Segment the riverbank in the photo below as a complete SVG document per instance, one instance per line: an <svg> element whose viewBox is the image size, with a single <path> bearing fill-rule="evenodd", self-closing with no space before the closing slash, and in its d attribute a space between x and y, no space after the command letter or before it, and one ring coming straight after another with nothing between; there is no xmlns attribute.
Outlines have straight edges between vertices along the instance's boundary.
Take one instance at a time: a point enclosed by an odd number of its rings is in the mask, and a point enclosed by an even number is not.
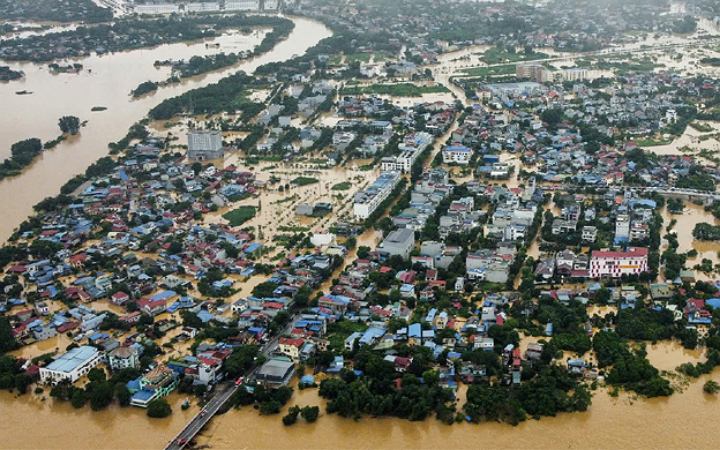
<svg viewBox="0 0 720 450"><path fill-rule="evenodd" d="M518 427L496 423L445 425L433 419L417 422L386 418L377 419L367 418L356 421L326 414L323 400L318 398L316 390L297 391L288 405L321 405L321 414L316 423L308 424L302 421L291 427L284 427L279 416L261 416L251 408L231 411L224 415L216 417L198 439L198 445L209 445L216 449L246 448L259 449L293 447L318 449L433 448L476 448L481 445L490 445L495 448L558 449L643 448L718 448L720 438L707 431L714 426L717 405L717 398L703 393L702 386L710 376L691 382L684 392L662 399L635 399L624 394L617 398L612 397L604 390L595 391L592 405L586 413L565 413L557 416L523 422Z"/></svg>
<svg viewBox="0 0 720 450"><path fill-rule="evenodd" d="M720 446L720 437L708 432L714 424L718 398L703 393L702 386L707 379L718 379L720 371L716 369L713 374L691 381L683 390L668 398L639 399L623 394L614 399L603 389L595 390L592 405L586 413L568 413L535 421L529 420L515 427L497 423L445 425L434 419L417 422L388 418L366 418L356 421L325 413L324 400L317 395L317 389L297 390L280 415L262 416L250 407L231 411L216 417L198 438L198 445L208 445L216 449L270 449L283 447L320 449L433 448L477 448L480 443L491 443L494 448L572 449L615 448L711 449ZM142 409L113 406L98 413L87 408L75 409L67 402L43 401L31 393L20 397L0 391L0 413L5 418L0 424L3 447L18 449L56 448L99 449L161 449L197 411L196 405L184 411L180 407L182 396L172 395L169 399L174 411L167 419L148 419ZM301 421L289 428L282 424L281 417L291 405L322 407L320 417L313 425ZM652 364L679 364L693 358L667 342L648 351ZM69 436L67 429L83 431ZM39 430L30 434L21 430Z"/></svg>
<svg viewBox="0 0 720 450"><path fill-rule="evenodd" d="M36 136L46 141L57 135L57 118L63 115L86 116L93 106L102 105L111 110L114 114L98 114L83 130L82 139L57 145L56 151L45 153L21 175L0 182L0 194L4 199L5 220L0 225L0 240L5 241L15 227L32 213L32 206L47 197L56 195L63 184L99 158L108 153L107 144L124 136L131 125L144 117L151 108L166 99L179 95L188 90L206 86L241 70L251 74L259 66L272 62L284 61L303 53L324 38L330 36L331 31L319 22L305 18L292 17L295 27L287 39L281 42L272 50L258 57L210 74L186 79L179 83L161 90L154 95L133 101L126 94L145 79L166 79L170 70L155 69L153 64L157 60L208 54L226 49L251 49L261 41L261 36L234 34L217 38L207 42L221 44L221 48L207 48L204 43L164 45L153 49L118 53L108 57L95 56L81 60L86 70L77 75L53 75L43 68L30 63L17 65L28 75L11 87L0 84L0 95L3 99L0 127L4 131L0 141L0 158L11 144L28 136ZM13 95L18 88L32 91L34 95L22 96Z"/></svg>

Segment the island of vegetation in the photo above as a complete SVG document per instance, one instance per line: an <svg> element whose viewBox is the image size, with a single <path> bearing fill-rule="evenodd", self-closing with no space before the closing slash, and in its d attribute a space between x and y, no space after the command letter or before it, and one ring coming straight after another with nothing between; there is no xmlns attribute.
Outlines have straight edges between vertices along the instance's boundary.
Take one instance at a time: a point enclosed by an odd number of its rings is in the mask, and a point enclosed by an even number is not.
<svg viewBox="0 0 720 450"><path fill-rule="evenodd" d="M172 74L167 80L159 82L147 81L143 82L130 93L135 98L154 92L159 88L168 85L178 83L183 78L192 77L235 65L239 62L266 52L270 50L280 41L286 39L294 28L294 23L289 19L260 16L247 19L248 26L259 27L272 27L271 31L266 33L261 43L252 50L238 53L222 53L204 56L194 56L187 60L168 60L155 62L156 67L168 66L172 68Z"/></svg>
<svg viewBox="0 0 720 450"><path fill-rule="evenodd" d="M11 81L21 79L25 74L21 71L14 70L7 66L0 66L0 81Z"/></svg>

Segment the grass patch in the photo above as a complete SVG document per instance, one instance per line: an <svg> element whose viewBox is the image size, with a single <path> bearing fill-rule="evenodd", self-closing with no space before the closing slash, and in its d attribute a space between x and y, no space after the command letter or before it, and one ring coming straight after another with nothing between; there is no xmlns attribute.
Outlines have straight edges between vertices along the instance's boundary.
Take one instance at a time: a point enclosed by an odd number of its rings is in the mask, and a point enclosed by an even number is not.
<svg viewBox="0 0 720 450"><path fill-rule="evenodd" d="M319 183L319 181L317 178L300 176L291 181L292 184L299 186L305 186L317 183Z"/></svg>
<svg viewBox="0 0 720 450"><path fill-rule="evenodd" d="M697 122L690 122L688 125L694 129L700 132L704 132L705 133L714 131L714 128L710 125Z"/></svg>
<svg viewBox="0 0 720 450"><path fill-rule="evenodd" d="M231 226L236 227L241 225L255 217L256 211L256 207L252 206L242 206L238 208L228 212L222 216L228 221Z"/></svg>
<svg viewBox="0 0 720 450"><path fill-rule="evenodd" d="M396 84L375 84L364 86L349 86L344 88L341 93L345 95L386 95L398 97L419 97L424 94L443 93L449 92L445 87L440 85L424 86L420 86L410 83L400 83Z"/></svg>
<svg viewBox="0 0 720 450"><path fill-rule="evenodd" d="M478 77L490 77L499 76L516 75L516 65L502 65L504 66L484 67L475 67L466 69L462 72L469 76Z"/></svg>
<svg viewBox="0 0 720 450"><path fill-rule="evenodd" d="M286 197L273 202L273 204L281 204L291 202L298 199L299 197L298 195L294 194L292 196Z"/></svg>
<svg viewBox="0 0 720 450"><path fill-rule="evenodd" d="M346 320L342 320L331 324L328 328L328 335L329 345L331 349L340 351L344 349L344 342L353 332L364 332L368 327L362 323L348 321Z"/></svg>
<svg viewBox="0 0 720 450"><path fill-rule="evenodd" d="M331 189L335 191L342 191L349 190L352 186L353 185L349 182L341 182L334 185L333 185Z"/></svg>
<svg viewBox="0 0 720 450"><path fill-rule="evenodd" d="M492 47L485 52L481 58L486 64L497 64L505 62L516 62L541 59L549 58L549 55L541 52L513 52L509 51L505 48Z"/></svg>
<svg viewBox="0 0 720 450"><path fill-rule="evenodd" d="M674 139L665 139L661 137L657 138L645 137L647 138L638 139L634 140L637 146L642 147L650 147L654 146L667 145L672 143Z"/></svg>

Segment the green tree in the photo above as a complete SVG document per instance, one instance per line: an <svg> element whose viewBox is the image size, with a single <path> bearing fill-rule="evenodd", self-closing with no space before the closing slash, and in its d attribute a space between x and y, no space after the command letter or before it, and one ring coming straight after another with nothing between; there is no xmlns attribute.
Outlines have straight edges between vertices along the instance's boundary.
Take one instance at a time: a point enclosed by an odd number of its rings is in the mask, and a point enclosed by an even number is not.
<svg viewBox="0 0 720 450"><path fill-rule="evenodd" d="M119 405L124 407L129 406L131 398L131 394L125 383L119 383L115 385L115 390L114 394L118 401Z"/></svg>
<svg viewBox="0 0 720 450"><path fill-rule="evenodd" d="M300 415L301 410L299 406L296 405L289 408L288 412L282 419L282 421L285 426L289 426L295 424L297 420L299 413Z"/></svg>
<svg viewBox="0 0 720 450"><path fill-rule="evenodd" d="M319 415L320 410L318 406L306 406L302 408L301 415L306 421L311 423L316 421Z"/></svg>
<svg viewBox="0 0 720 450"><path fill-rule="evenodd" d="M0 353L5 353L13 350L17 348L18 344L13 334L11 325L6 317L0 317Z"/></svg>
<svg viewBox="0 0 720 450"><path fill-rule="evenodd" d="M258 350L257 346L247 345L235 349L231 355L227 359L224 364L225 371L228 376L233 378L241 376L250 368L251 368L258 354Z"/></svg>
<svg viewBox="0 0 720 450"><path fill-rule="evenodd" d="M164 398L160 398L151 401L148 405L146 412L147 416L153 418L162 418L167 417L172 414L172 410L169 404Z"/></svg>
<svg viewBox="0 0 720 450"><path fill-rule="evenodd" d="M703 390L705 393L712 394L717 394L720 390L720 384L719 384L713 380L708 380L703 386Z"/></svg>
<svg viewBox="0 0 720 450"><path fill-rule="evenodd" d="M64 116L59 119L59 127L62 133L69 133L74 135L78 133L80 128L80 121L78 117L74 116Z"/></svg>
<svg viewBox="0 0 720 450"><path fill-rule="evenodd" d="M88 393L91 408L96 411L103 409L110 405L114 397L114 388L109 382L105 381L94 383L90 383L88 387L91 389Z"/></svg>
<svg viewBox="0 0 720 450"><path fill-rule="evenodd" d="M85 392L81 389L75 389L73 392L70 400L73 407L78 409L83 407L87 400Z"/></svg>

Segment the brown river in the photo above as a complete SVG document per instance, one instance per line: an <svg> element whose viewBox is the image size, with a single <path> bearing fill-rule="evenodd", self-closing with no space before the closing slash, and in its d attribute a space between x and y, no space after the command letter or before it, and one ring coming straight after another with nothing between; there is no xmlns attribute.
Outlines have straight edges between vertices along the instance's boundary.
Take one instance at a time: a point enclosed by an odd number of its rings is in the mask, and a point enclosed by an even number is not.
<svg viewBox="0 0 720 450"><path fill-rule="evenodd" d="M147 80L160 81L168 78L168 68L157 69L152 65L156 60L175 59L186 59L196 55L221 52L235 52L251 49L262 40L263 32L246 35L235 32L208 41L164 45L153 48L78 59L85 69L78 74L51 74L45 65L11 63L25 72L25 78L18 82L0 83L0 159L8 157L11 143L31 137L38 137L45 141L59 136L58 119L64 115L75 115L88 122L79 135L46 152L20 176L2 180L0 187L4 217L0 225L0 242L5 241L15 227L32 213L32 206L44 198L58 193L61 186L73 176L84 171L87 166L108 152L107 143L121 139L133 123L143 118L152 107L164 100L194 88L205 86L239 70L251 73L259 66L271 62L287 60L303 53L322 39L331 35L331 31L318 22L303 18L294 18L296 26L288 39L279 43L273 50L256 58L244 61L232 67L185 80L179 84L161 88L154 94L135 100L129 98L129 92L142 82ZM90 112L94 106L108 107L105 112ZM29 90L33 95L16 95L15 91ZM221 44L219 48L206 47L209 42Z"/></svg>
<svg viewBox="0 0 720 450"><path fill-rule="evenodd" d="M307 424L301 420L293 427L283 427L280 416L261 416L251 408L231 411L215 418L198 438L198 444L223 449L347 449L405 448L422 449L445 448L573 448L646 448L650 449L713 448L720 446L720 435L711 431L720 405L716 398L703 393L702 385L708 376L684 386L683 392L666 399L639 400L623 394L614 399L601 389L595 392L589 412L566 414L525 422L516 427L497 423L444 425L434 420L411 422L394 419L364 419L356 421L326 414L315 389L296 391L290 404L321 406L321 416L315 424ZM149 420L141 409L112 407L105 411L93 412L88 408L75 410L68 403L54 404L31 395L18 398L3 391L0 398L2 448L35 449L73 448L82 449L159 449L166 444L197 410L194 406L185 412L180 409L182 398L176 395L169 397L174 411L169 419ZM669 369L682 362L698 360L696 353L682 351L674 343L648 347L649 357L656 366Z"/></svg>

